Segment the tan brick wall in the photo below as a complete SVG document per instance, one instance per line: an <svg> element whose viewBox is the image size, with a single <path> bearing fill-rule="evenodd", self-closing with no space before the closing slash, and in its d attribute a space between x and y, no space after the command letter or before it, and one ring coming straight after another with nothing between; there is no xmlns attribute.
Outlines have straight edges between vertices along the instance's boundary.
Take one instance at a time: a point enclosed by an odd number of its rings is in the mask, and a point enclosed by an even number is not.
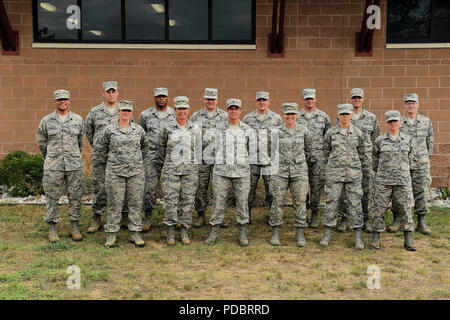
<svg viewBox="0 0 450 320"><path fill-rule="evenodd" d="M337 103L348 101L349 90L353 87L363 87L366 93L366 108L375 113L380 121L385 110L395 109L402 110L402 97L405 92L417 92L420 96L420 112L433 120L435 132L435 154L432 158L434 185L450 182L450 49L385 49L386 0L382 1L382 30L375 30L373 57L354 57L354 34L360 29L365 0L287 0L285 25L286 41L286 58L267 58L267 34L271 32L272 0L257 0L256 50L190 50L32 49L32 24L31 1L4 0L14 30L20 31L20 56L0 56L0 155L3 156L11 150L20 149L37 152L34 134L40 119L53 110L52 92L59 88L70 89L72 97L72 110L85 117L90 109L101 101L101 83L113 79L119 82L120 97L136 101L135 119L146 108L152 105L152 89L157 86L167 86L171 96L188 95L195 110L199 108L204 87L218 87L221 106L229 96L243 99L245 114L254 108L254 97L257 90L270 90L273 110L280 111L282 102L299 101L301 89L307 87L317 88L318 107L327 112L334 121ZM381 121L382 131L386 128Z"/></svg>

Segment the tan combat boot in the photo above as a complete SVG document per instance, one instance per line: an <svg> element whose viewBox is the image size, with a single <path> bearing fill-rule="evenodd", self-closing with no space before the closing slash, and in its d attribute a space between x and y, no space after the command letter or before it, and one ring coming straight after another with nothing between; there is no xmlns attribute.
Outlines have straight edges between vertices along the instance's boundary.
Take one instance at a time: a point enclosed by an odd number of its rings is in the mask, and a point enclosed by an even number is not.
<svg viewBox="0 0 450 320"><path fill-rule="evenodd" d="M95 213L93 217L93 220L90 227L88 228L87 232L90 233L94 233L101 229L102 226L101 215Z"/></svg>
<svg viewBox="0 0 450 320"><path fill-rule="evenodd" d="M144 247L145 245L145 243L141 237L140 232L132 232L130 239L130 242L135 244L135 246L140 247Z"/></svg>
<svg viewBox="0 0 450 320"><path fill-rule="evenodd" d="M84 238L83 237L81 233L78 228L78 223L77 221L73 221L72 224L73 228L71 232L70 231L71 238L75 241L80 241Z"/></svg>
<svg viewBox="0 0 450 320"><path fill-rule="evenodd" d="M59 241L59 237L56 228L56 223L50 222L48 223L49 227L49 234L48 232L49 241L53 243Z"/></svg>

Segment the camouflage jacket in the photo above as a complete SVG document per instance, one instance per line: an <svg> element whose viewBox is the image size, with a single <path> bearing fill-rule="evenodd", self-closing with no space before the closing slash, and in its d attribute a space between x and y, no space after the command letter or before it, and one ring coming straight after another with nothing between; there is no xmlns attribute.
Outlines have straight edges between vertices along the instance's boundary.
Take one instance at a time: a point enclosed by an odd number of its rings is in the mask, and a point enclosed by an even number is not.
<svg viewBox="0 0 450 320"><path fill-rule="evenodd" d="M311 139L309 131L307 128L301 125L297 124L295 129L292 131L288 129L284 123L282 125L274 129L278 131L278 148L273 146L274 151L278 150L279 157L278 166L278 170L272 172L273 175L280 176L285 178L303 176L308 177L308 170L307 163L311 154Z"/></svg>
<svg viewBox="0 0 450 320"><path fill-rule="evenodd" d="M430 162L429 158L433 155L434 141L434 135L432 123L428 117L418 114L416 119L413 125L410 125L407 121L406 115L402 115L402 123L400 129L400 131L410 136L412 141L412 154L410 158L410 166L411 170L422 169L430 169Z"/></svg>
<svg viewBox="0 0 450 320"><path fill-rule="evenodd" d="M406 185L411 183L410 168L410 159L412 151L412 144L410 136L400 132L398 138L394 141L388 133L383 134L376 139L374 145L374 157L373 159L376 175L375 181L380 184L385 185Z"/></svg>
<svg viewBox="0 0 450 320"><path fill-rule="evenodd" d="M201 127L203 135L207 129L214 128L215 128L217 123L220 122L224 121L228 119L228 115L226 111L222 110L223 109L216 108L216 110L213 114L213 117L208 117L208 112L204 109L206 108L203 108L193 113L189 120L190 122L197 123L197 125Z"/></svg>
<svg viewBox="0 0 450 320"><path fill-rule="evenodd" d="M299 112L299 115L296 122L306 127L310 131L312 146L311 162L326 161L323 151L324 145L324 137L326 133L331 126L331 122L330 119L326 113L316 108L314 112L314 116L309 119L305 116L306 111L302 108Z"/></svg>
<svg viewBox="0 0 450 320"><path fill-rule="evenodd" d="M93 158L98 159L100 165L106 165L106 170L109 170L119 176L126 177L130 177L144 172L144 166L143 162L148 156L148 141L144 131L139 125L131 122L128 128L121 127L118 123L107 126L95 145L93 152Z"/></svg>
<svg viewBox="0 0 450 320"><path fill-rule="evenodd" d="M351 123L360 129L367 137L372 146L375 140L380 134L380 128L379 123L376 116L372 113L364 109L363 109L359 118L357 119L351 117ZM335 125L339 125L339 118L336 118Z"/></svg>
<svg viewBox="0 0 450 320"><path fill-rule="evenodd" d="M159 145L160 139L160 135L163 129L167 126L171 124L176 124L176 116L173 108L167 106L167 112L165 117L161 119L158 117L158 113L155 106L154 106L143 111L140 115L138 121L139 125L143 128L146 133L148 139L149 147L149 156L148 160L154 160L158 161L162 163L164 159L160 153L161 148Z"/></svg>
<svg viewBox="0 0 450 320"><path fill-rule="evenodd" d="M86 135L87 139L93 148L98 139L102 134L106 126L117 123L119 119L119 117L116 106L116 112L112 114L109 112L109 108L108 108L103 101L101 104L96 106L92 108L85 120Z"/></svg>
<svg viewBox="0 0 450 320"><path fill-rule="evenodd" d="M326 134L324 140L324 152L326 159L328 159L326 171L326 179L338 182L348 182L362 180L362 170L372 173L371 163L372 164L371 146L363 132L351 123L346 134L342 133L338 125L329 129Z"/></svg>
<svg viewBox="0 0 450 320"><path fill-rule="evenodd" d="M169 125L163 128L160 137L160 144L161 150L160 152L164 159L163 171L176 175L185 175L198 172L198 168L194 162L195 158L195 146L196 140L194 124L189 120L184 129L181 129L178 123ZM198 143L202 143L201 139ZM201 148L199 150L201 153ZM198 130L200 132L199 127Z"/></svg>
<svg viewBox="0 0 450 320"><path fill-rule="evenodd" d="M82 117L70 111L66 120L64 123L59 122L56 110L43 118L40 122L36 135L37 143L40 151L45 159L44 166L44 170L63 171L72 171L79 170L83 168L81 153L84 141L84 127Z"/></svg>

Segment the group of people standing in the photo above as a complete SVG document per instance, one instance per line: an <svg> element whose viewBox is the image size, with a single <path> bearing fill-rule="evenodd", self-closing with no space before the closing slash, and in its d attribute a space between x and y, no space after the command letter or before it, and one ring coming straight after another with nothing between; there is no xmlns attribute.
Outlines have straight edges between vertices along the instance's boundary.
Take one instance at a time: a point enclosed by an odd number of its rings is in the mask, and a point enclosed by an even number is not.
<svg viewBox="0 0 450 320"><path fill-rule="evenodd" d="M164 198L164 223L167 227L167 245L174 245L176 225L180 226L181 240L184 245L190 244L188 228L206 225L205 213L208 203L208 187L212 183L213 205L210 219L211 231L204 244L213 246L219 239L219 229L223 224L230 188L234 191L239 246L248 246L247 226L251 221L251 211L255 207L256 191L259 179L263 177L266 193L265 202L270 208L269 224L272 228L271 245L280 246L280 234L287 191L292 195L297 246L306 246L305 228L319 228L319 204L324 189L326 198L322 222L325 231L319 245L328 246L331 240L331 231L337 224L338 215L343 216L337 230L345 233L348 222L355 235L355 249L364 249L362 231L372 232L371 248L381 249L380 234L385 231L384 215L391 201L394 221L387 231L395 232L401 229L404 233L404 248L411 251L415 250L411 235L414 230L412 207L418 216L418 230L425 235L431 233L425 221L429 188L431 180L429 159L433 152L433 128L430 119L418 113L419 102L417 94L405 94L404 99L405 114L392 110L384 113L388 132L381 135L377 117L363 108L364 90L356 87L350 93L351 103L339 104L337 108L338 115L333 127L327 114L316 107L316 89L304 89L302 93L303 109L296 103L282 103L282 116L270 110L270 92L256 92L255 109L240 120L243 105L239 99L231 98L226 101L226 112L218 107L218 89L205 88L202 108L190 115L189 97L176 96L170 108L167 88L154 88L155 106L142 111L136 123L133 118L134 102L120 99L117 81L103 82L103 102L90 111L85 121L70 110L70 93L66 90L55 90L54 95L56 110L42 119L37 130L38 146L45 159L43 185L47 200L46 221L49 225L49 240L59 241L56 225L59 220L58 201L66 183L69 201L68 212L72 225L71 238L76 241L83 239L77 223L81 216L81 200L83 185L83 168L81 152L85 135L92 147L93 219L87 233L94 233L102 228L102 215L106 214L106 246L114 247L122 219L126 219L131 234L130 241L139 247L145 246L140 233L150 231L152 211L156 208L156 194L161 175ZM194 206L198 219L192 224ZM308 221L307 209L312 215Z"/></svg>

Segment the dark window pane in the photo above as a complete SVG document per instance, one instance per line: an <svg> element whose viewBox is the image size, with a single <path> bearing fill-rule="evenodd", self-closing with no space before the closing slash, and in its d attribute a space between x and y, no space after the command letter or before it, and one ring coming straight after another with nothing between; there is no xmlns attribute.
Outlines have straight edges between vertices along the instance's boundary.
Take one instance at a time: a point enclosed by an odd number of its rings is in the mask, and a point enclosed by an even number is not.
<svg viewBox="0 0 450 320"><path fill-rule="evenodd" d="M251 40L252 32L252 0L212 0L212 40Z"/></svg>
<svg viewBox="0 0 450 320"><path fill-rule="evenodd" d="M430 38L431 24L431 0L409 0L407 1L390 1L389 6L388 20L390 36L390 40L402 40L408 42L408 40L425 40Z"/></svg>
<svg viewBox="0 0 450 320"><path fill-rule="evenodd" d="M208 40L208 0L169 0L169 40Z"/></svg>
<svg viewBox="0 0 450 320"><path fill-rule="evenodd" d="M150 1L146 0L128 0L125 2L126 22L126 40L163 40L165 37L165 23L164 4L164 0L154 0Z"/></svg>
<svg viewBox="0 0 450 320"><path fill-rule="evenodd" d="M37 3L37 18L38 16L37 36L39 40L50 39L48 40L59 39L65 40L72 39L77 39L78 35L78 31L76 28L70 29L67 25L67 19L71 19L72 11L66 13L69 6L78 4L76 0L39 0ZM76 20L72 22L76 24Z"/></svg>
<svg viewBox="0 0 450 320"><path fill-rule="evenodd" d="M436 7L435 16L433 17L434 27L434 32L433 37L435 41L440 42L450 42L450 2L447 0L436 0Z"/></svg>
<svg viewBox="0 0 450 320"><path fill-rule="evenodd" d="M82 19L83 39L94 40L121 40L121 2L116 0L106 0L86 1L82 1Z"/></svg>

